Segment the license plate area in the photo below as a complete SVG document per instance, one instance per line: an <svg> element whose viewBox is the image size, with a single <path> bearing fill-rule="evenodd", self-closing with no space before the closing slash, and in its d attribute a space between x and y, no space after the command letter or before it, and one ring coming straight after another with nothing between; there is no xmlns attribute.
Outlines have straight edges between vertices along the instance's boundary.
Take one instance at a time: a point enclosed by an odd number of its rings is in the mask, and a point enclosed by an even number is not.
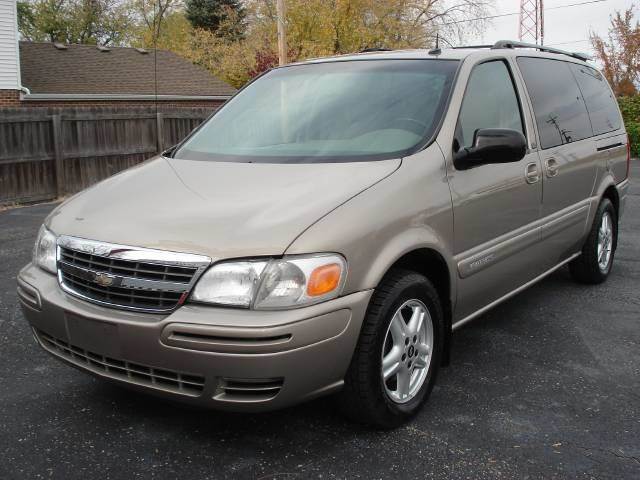
<svg viewBox="0 0 640 480"><path fill-rule="evenodd" d="M113 323L87 318L66 311L65 316L70 344L80 347L91 352L106 356L120 358L121 356L121 348L118 325Z"/></svg>

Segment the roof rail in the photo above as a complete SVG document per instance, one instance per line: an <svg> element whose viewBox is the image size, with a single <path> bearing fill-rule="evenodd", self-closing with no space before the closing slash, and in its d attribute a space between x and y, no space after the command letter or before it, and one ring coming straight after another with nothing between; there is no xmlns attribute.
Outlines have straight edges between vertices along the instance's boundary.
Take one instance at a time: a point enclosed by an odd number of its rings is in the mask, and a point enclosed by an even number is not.
<svg viewBox="0 0 640 480"><path fill-rule="evenodd" d="M358 52L359 53L366 53L377 52L392 51L392 49L380 47L373 47L371 48L366 48Z"/></svg>
<svg viewBox="0 0 640 480"><path fill-rule="evenodd" d="M510 49L521 48L529 48L536 49L543 52L566 55L583 61L591 60L590 56L586 54L577 52L570 52L563 50L530 43L508 40L499 40L490 48L495 49L501 49L506 48Z"/></svg>
<svg viewBox="0 0 640 480"><path fill-rule="evenodd" d="M470 49L489 48L493 48L493 45L489 44L485 44L481 45L470 45L458 46L450 47L453 49Z"/></svg>

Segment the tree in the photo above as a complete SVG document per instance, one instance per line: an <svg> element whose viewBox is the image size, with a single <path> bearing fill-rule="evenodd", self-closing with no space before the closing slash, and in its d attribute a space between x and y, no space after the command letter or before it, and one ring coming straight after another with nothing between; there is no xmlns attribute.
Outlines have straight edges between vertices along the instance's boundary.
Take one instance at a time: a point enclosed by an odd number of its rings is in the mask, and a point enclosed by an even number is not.
<svg viewBox="0 0 640 480"><path fill-rule="evenodd" d="M21 0L19 7L20 32L24 38L32 40L143 46L169 49L210 70L221 78L238 87L277 63L277 27L276 0L183 0L133 0ZM287 0L286 14L288 57L292 62L314 57L357 52L367 48L428 48L433 46L437 34L443 45L461 42L466 35L480 31L486 22L475 18L486 17L492 0Z"/></svg>
<svg viewBox="0 0 640 480"><path fill-rule="evenodd" d="M121 45L129 42L133 24L133 20L125 4L119 0L32 0L18 2L18 18L19 30L23 38L33 41L50 41L54 42L111 45Z"/></svg>
<svg viewBox="0 0 640 480"><path fill-rule="evenodd" d="M162 24L166 17L178 11L182 5L180 0L132 0L130 4L130 9L136 13L142 27L146 27L151 33L154 38L162 28Z"/></svg>
<svg viewBox="0 0 640 480"><path fill-rule="evenodd" d="M493 0L287 0L286 18L287 30L288 56L291 62L314 57L356 52L372 47L400 48L428 48L433 46L437 34L444 45L463 41L465 36L480 31L486 22L473 19L486 16ZM236 18L230 15L222 19L214 31L194 25L193 36L184 56L203 66L238 88L255 76L277 64L277 25L276 0L243 0L244 35L240 37L229 33ZM185 14L188 15L189 3L196 0L187 0Z"/></svg>
<svg viewBox="0 0 640 480"><path fill-rule="evenodd" d="M637 93L640 82L640 24L636 19L634 23L634 5L623 11L617 11L611 18L611 24L606 41L595 33L591 32L591 42L597 57L603 67L603 72L617 96L630 96Z"/></svg>
<svg viewBox="0 0 640 480"><path fill-rule="evenodd" d="M137 21L135 45L150 48L167 48L178 53L184 50L185 45L192 32L181 11L182 5L181 0L130 0L129 9L134 12Z"/></svg>
<svg viewBox="0 0 640 480"><path fill-rule="evenodd" d="M159 28L154 30L153 19L149 26L145 23L140 24L137 31L137 37L132 43L135 47L154 48L169 50L183 57L189 58L193 42L194 30L181 11L174 11L164 16L160 23Z"/></svg>
<svg viewBox="0 0 640 480"><path fill-rule="evenodd" d="M294 59L355 52L368 48L384 47L389 48L426 48L434 45L436 34L447 43L455 43L463 39L465 35L475 32L484 25L483 21L475 21L471 19L485 16L492 0L287 0L287 42L296 52ZM272 42L275 37L276 19L275 0L248 0L247 4L253 16L250 20L254 30L258 30Z"/></svg>
<svg viewBox="0 0 640 480"><path fill-rule="evenodd" d="M245 26L244 22L246 13L242 3L238 0L186 0L185 5L185 15L194 28L198 28L210 31L215 34L229 38L240 38L244 32Z"/></svg>

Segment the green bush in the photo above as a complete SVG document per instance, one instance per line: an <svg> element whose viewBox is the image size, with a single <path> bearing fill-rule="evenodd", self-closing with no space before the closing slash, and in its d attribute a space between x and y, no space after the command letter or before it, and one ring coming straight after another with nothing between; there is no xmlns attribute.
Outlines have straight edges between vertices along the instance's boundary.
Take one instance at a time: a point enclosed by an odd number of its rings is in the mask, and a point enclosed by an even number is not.
<svg viewBox="0 0 640 480"><path fill-rule="evenodd" d="M630 122L625 124L628 132L631 144L632 156L636 157L640 157L640 122Z"/></svg>
<svg viewBox="0 0 640 480"><path fill-rule="evenodd" d="M637 157L640 156L640 95L636 95L631 97L620 97L618 100L628 134L631 142L632 154Z"/></svg>

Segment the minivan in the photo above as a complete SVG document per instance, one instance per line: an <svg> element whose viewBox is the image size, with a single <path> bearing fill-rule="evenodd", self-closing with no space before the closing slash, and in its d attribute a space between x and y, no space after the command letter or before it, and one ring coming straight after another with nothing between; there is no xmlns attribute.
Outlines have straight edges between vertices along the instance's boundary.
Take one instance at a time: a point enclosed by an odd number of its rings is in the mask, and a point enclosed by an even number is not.
<svg viewBox="0 0 640 480"><path fill-rule="evenodd" d="M604 281L611 272L618 238L618 225L629 187L629 142L615 98L604 77L579 54L503 40L495 45L471 48L371 52L313 60L271 69L244 88L178 145L159 156L109 178L63 202L48 216L39 232L32 260L18 275L18 294L37 343L52 355L80 369L139 390L201 406L245 412L272 410L333 393L337 405L354 420L383 428L398 426L417 412L430 393L440 367L449 363L451 332L566 264L576 281L593 285Z"/></svg>

